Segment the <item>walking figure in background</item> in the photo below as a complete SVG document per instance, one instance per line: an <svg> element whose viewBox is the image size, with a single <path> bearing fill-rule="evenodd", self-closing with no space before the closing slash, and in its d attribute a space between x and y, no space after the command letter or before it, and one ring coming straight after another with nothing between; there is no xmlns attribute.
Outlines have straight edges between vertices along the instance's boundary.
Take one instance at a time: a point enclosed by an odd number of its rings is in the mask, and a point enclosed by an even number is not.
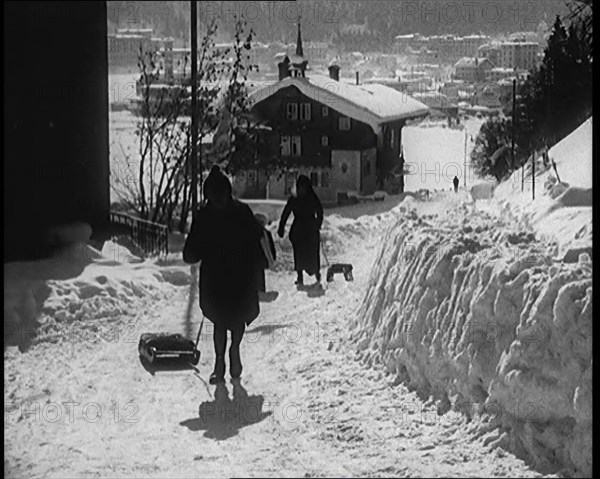
<svg viewBox="0 0 600 479"><path fill-rule="evenodd" d="M260 242L264 230L256 220L250 208L243 203L233 199L231 183L216 165L211 171L204 183L204 195L207 201L199 209L195 216L183 250L183 258L186 263L195 263L201 261L199 282L200 296L200 307L204 316L212 322L214 327L213 338L215 353L215 366L208 382L215 384L223 382L226 368L225 357L228 329L231 333L231 344L229 349L230 369L231 378L235 379L241 377L242 367L239 348L246 328L259 314L259 303L256 282L256 267L260 260Z"/></svg>
<svg viewBox="0 0 600 479"><path fill-rule="evenodd" d="M455 176L453 180L454 190L455 194L456 193L458 192L459 180L457 176Z"/></svg>
<svg viewBox="0 0 600 479"><path fill-rule="evenodd" d="M265 270L273 268L276 258L276 251L272 235L266 228L268 219L263 213L256 213L255 216L256 219L262 227L262 235L260 243L261 245L261 254L260 261L256 270L257 278L257 288L260 293L265 293L266 289Z"/></svg>
<svg viewBox="0 0 600 479"><path fill-rule="evenodd" d="M313 189L310 179L304 175L300 175L296 182L296 195L289 198L283 211L280 221L278 231L279 237L283 238L286 223L291 212L295 216L290 230L289 237L293 247L295 270L297 274L296 285L303 285L303 270L310 275L315 275L317 282L321 281L320 268L320 230L323 220L323 209L320 201Z"/></svg>

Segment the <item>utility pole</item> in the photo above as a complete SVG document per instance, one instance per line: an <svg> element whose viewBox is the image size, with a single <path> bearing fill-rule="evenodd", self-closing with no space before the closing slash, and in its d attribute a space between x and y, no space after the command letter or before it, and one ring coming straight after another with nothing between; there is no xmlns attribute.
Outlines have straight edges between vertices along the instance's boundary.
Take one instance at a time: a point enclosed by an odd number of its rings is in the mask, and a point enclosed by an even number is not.
<svg viewBox="0 0 600 479"><path fill-rule="evenodd" d="M525 173L524 169L525 167L525 163L523 163L521 169L522 176L521 181L521 192L525 191L524 190L524 181Z"/></svg>
<svg viewBox="0 0 600 479"><path fill-rule="evenodd" d="M191 153L191 168L192 180L191 184L192 192L192 207L193 215L196 214L198 207L198 141L197 96L197 5L197 1L193 0L191 4L191 70L191 126L192 130L191 135L192 146Z"/></svg>
<svg viewBox="0 0 600 479"><path fill-rule="evenodd" d="M464 152L464 186L466 189L467 183L467 135L468 137L466 126L465 127L465 133Z"/></svg>
<svg viewBox="0 0 600 479"><path fill-rule="evenodd" d="M513 81L512 116L512 122L511 155L511 168L513 168L515 164L515 133L516 113L515 115L516 107L516 77Z"/></svg>
<svg viewBox="0 0 600 479"><path fill-rule="evenodd" d="M535 200L535 151L532 155L532 199Z"/></svg>

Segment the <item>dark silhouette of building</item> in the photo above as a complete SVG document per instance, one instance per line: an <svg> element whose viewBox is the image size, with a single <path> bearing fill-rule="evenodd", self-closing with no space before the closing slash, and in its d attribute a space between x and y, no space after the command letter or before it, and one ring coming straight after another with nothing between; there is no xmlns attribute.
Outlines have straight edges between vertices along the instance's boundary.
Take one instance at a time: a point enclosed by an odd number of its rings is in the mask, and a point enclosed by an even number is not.
<svg viewBox="0 0 600 479"><path fill-rule="evenodd" d="M108 66L107 55L107 7L105 2L32 2L13 1L4 3L4 239L4 261L34 258L44 256L44 232L53 225L77 221L90 223L96 235L107 225L110 205L109 182Z"/></svg>

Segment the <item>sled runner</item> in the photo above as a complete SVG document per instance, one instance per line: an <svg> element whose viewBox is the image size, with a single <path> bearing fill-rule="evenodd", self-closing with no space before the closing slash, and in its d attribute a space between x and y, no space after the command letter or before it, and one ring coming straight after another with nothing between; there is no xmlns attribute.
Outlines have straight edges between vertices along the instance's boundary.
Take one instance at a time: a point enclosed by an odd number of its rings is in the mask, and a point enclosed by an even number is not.
<svg viewBox="0 0 600 479"><path fill-rule="evenodd" d="M184 338L181 334L159 333L142 333L138 346L139 354L151 364L155 363L158 360L165 358L178 358L185 360L193 365L197 365L200 359L200 351L197 349L204 320L203 317L199 330L196 343L188 339Z"/></svg>
<svg viewBox="0 0 600 479"><path fill-rule="evenodd" d="M348 263L338 263L330 264L324 249L322 241L321 242L321 247L324 258L328 267L326 277L327 282L332 282L334 278L335 274L342 273L346 281L353 281L353 266Z"/></svg>

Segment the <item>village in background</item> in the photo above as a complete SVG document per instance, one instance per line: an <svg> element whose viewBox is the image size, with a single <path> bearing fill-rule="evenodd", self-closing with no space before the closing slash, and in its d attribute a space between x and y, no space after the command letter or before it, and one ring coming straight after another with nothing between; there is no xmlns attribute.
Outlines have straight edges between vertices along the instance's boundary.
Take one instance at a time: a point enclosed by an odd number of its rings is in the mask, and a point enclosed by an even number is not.
<svg viewBox="0 0 600 479"><path fill-rule="evenodd" d="M249 199L284 199L289 195L298 174L306 173L326 205L356 203L357 198L382 199L383 193L396 194L411 190L423 196L430 190L449 188L455 173L465 186L477 177L467 163L479 129L486 118L497 116L511 106L514 81L523 82L542 61L550 30L545 13L530 30L487 34L483 33L427 35L412 33L395 35L393 42L386 45L363 25L325 25L335 32L328 41L314 41L305 33L314 29L312 16L282 23L288 30L282 37L297 37L291 42L276 41L254 34L242 59L247 68L245 85L250 96L272 97L262 109L265 127L256 153L263 161L235 172L234 186L237 196ZM146 102L168 103L174 92L189 97L191 74L189 33L185 32L178 38L160 36L149 19L144 20L137 9L144 1L125 9L127 2L109 2L108 54L111 121L111 172L118 180L111 186L113 203L132 196L131 188L138 188L139 140L133 134ZM462 133L453 137L451 149L460 153L448 156L441 150L436 169L452 164L452 176L437 181L408 179L411 169L407 163L432 165L434 158L406 157L403 129L408 125L448 128ZM216 61L230 67L236 62L230 35L219 28L211 38L210 50ZM225 156L213 154L222 126L215 124L201 133L202 149L200 154L203 172ZM311 90L300 93L292 102L285 88L278 93L280 81L297 74L292 70L294 60L303 66L299 76L311 83ZM209 19L220 27L223 4L215 2L200 11L200 28L208 29ZM152 75L145 85L140 72L140 57L152 53ZM370 124L355 111L368 109L373 116ZM246 30L260 28L259 22L246 21ZM248 12L234 9L228 12L230 17ZM261 168L270 160L275 173ZM388 111L379 110L373 103L387 105ZM144 86L148 86L149 97L144 98ZM281 62L292 62L282 70Z"/></svg>

